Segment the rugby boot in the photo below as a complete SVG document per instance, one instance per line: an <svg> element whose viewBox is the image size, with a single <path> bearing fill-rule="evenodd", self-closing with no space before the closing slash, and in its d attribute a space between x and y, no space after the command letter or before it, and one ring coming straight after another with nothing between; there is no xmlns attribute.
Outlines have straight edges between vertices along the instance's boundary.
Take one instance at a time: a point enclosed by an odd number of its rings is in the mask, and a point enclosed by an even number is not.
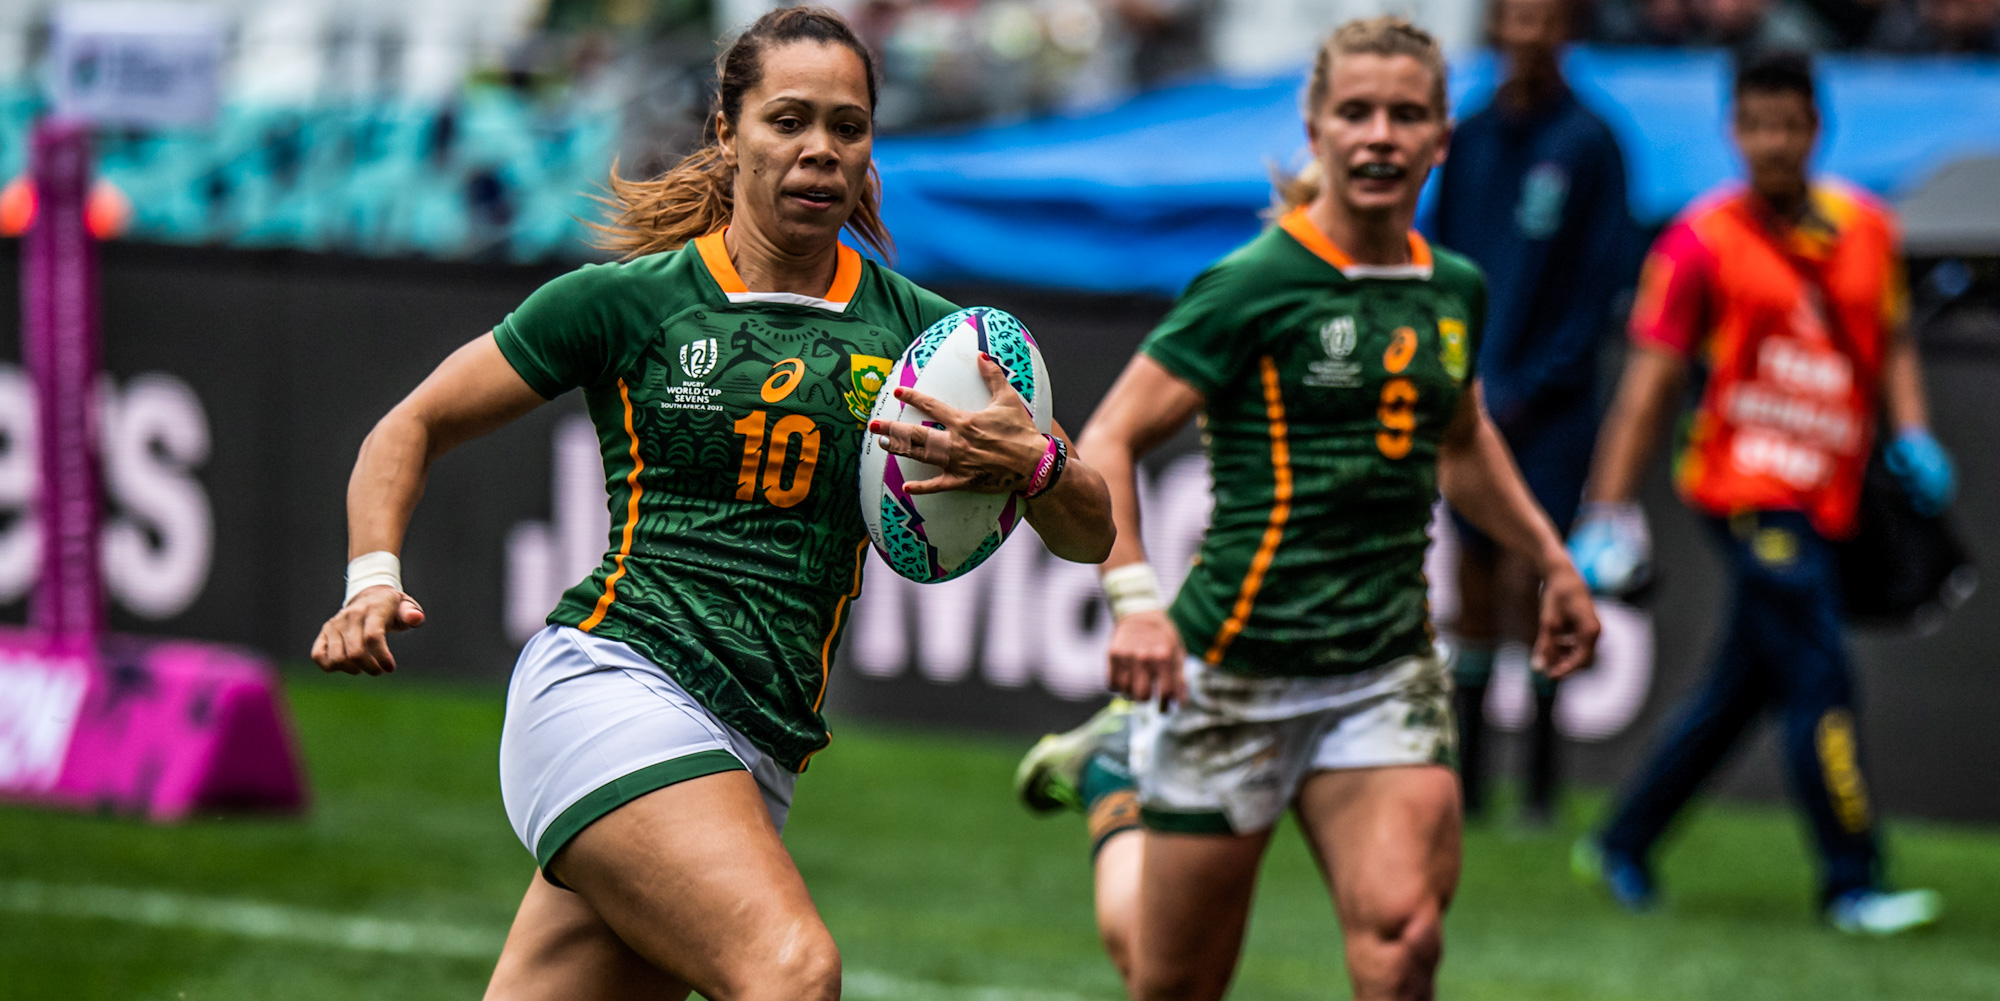
<svg viewBox="0 0 2000 1001"><path fill-rule="evenodd" d="M1134 703L1127 699L1116 696L1107 705L1078 727L1059 734L1048 734L1041 738L1019 763L1014 778L1014 793L1028 808L1038 813L1048 813L1066 809L1083 810L1086 806L1081 785L1086 764L1101 750L1122 763L1126 755L1125 744Z"/></svg>
<svg viewBox="0 0 2000 1001"><path fill-rule="evenodd" d="M1652 909L1657 904L1657 892L1651 873L1643 862L1624 852L1606 848L1595 836L1586 836L1576 841L1571 854L1571 871L1582 883L1601 887L1626 911L1638 913Z"/></svg>
<svg viewBox="0 0 2000 1001"><path fill-rule="evenodd" d="M1938 921L1942 908L1941 896L1936 891L1921 889L1897 892L1866 889L1843 894L1828 905L1825 914L1827 921L1839 931L1853 935L1887 936L1899 934L1930 925Z"/></svg>

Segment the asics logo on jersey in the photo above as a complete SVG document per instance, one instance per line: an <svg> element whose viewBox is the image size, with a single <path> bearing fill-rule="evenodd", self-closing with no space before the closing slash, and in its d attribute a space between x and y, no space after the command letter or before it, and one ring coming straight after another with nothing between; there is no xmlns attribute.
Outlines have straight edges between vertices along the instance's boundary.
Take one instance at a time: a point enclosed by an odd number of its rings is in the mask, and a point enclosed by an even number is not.
<svg viewBox="0 0 2000 1001"><path fill-rule="evenodd" d="M1328 357L1337 360L1346 358L1355 348L1357 341L1357 328L1353 316L1341 316L1331 320L1321 327L1319 334L1322 345Z"/></svg>
<svg viewBox="0 0 2000 1001"><path fill-rule="evenodd" d="M679 353L679 363L686 377L692 380L704 379L714 370L719 360L719 346L716 338L709 337L695 340L681 346Z"/></svg>

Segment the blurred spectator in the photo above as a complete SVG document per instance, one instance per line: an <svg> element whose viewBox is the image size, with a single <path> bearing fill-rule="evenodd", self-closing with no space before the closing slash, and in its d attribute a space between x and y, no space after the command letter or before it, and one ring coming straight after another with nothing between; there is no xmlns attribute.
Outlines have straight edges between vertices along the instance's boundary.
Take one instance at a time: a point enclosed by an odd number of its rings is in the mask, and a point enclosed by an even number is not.
<svg viewBox="0 0 2000 1001"><path fill-rule="evenodd" d="M1667 47L1687 45L1697 33L1697 23L1691 0L1631 0L1620 2L1613 1L1600 6L1595 39L1611 44Z"/></svg>
<svg viewBox="0 0 2000 1001"><path fill-rule="evenodd" d="M1438 242L1471 257L1487 275L1488 301L1478 363L1487 410L1511 449L1531 492L1559 529L1566 532L1581 499L1598 423L1594 386L1598 349L1617 295L1636 271L1637 244L1627 202L1624 157L1609 127L1575 98L1559 67L1560 48L1569 34L1573 0L1494 0L1491 18L1491 38L1507 63L1507 76L1489 105L1466 118L1454 131L1451 156L1440 169L1431 229ZM1452 630L1459 650L1455 665L1464 805L1469 818L1482 814L1485 803L1484 705L1500 641L1532 642L1538 621L1539 583L1532 569L1458 518L1460 611ZM1537 672L1523 819L1530 826L1547 826L1557 801L1556 684Z"/></svg>
<svg viewBox="0 0 2000 1001"><path fill-rule="evenodd" d="M1813 51L1831 47L1836 40L1809 10L1791 0L1692 0L1700 27L1699 42L1742 52L1779 51Z"/></svg>
<svg viewBox="0 0 2000 1001"><path fill-rule="evenodd" d="M1840 48L1856 48L1868 44L1885 11L1895 5L1898 0L1805 0L1831 33Z"/></svg>
<svg viewBox="0 0 2000 1001"><path fill-rule="evenodd" d="M1132 82L1142 90L1198 74L1210 66L1208 39L1210 23L1216 5L1214 0L1109 0L1119 22L1131 37L1130 68Z"/></svg>
<svg viewBox="0 0 2000 1001"><path fill-rule="evenodd" d="M1600 9L1594 34L1597 39L1611 44L1655 46L1701 45L1724 47L1743 52L1769 50L1817 50L1832 47L1842 41L1813 11L1798 0L1614 0ZM1869 0L1819 0L1823 4L1852 8Z"/></svg>
<svg viewBox="0 0 2000 1001"><path fill-rule="evenodd" d="M1991 54L2000 53L2000 0L1917 0L1913 3L1900 4L1885 12L1877 25L1871 46L1881 50L1900 53L1948 53Z"/></svg>

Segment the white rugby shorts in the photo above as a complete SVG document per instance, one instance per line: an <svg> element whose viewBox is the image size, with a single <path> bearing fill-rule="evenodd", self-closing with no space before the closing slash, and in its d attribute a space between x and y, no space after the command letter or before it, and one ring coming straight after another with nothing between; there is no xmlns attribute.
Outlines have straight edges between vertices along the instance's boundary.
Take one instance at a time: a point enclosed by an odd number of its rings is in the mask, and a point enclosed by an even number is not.
<svg viewBox="0 0 2000 1001"><path fill-rule="evenodd" d="M1426 655L1407 657L1370 671L1334 677L1249 677L1218 670L1192 656L1184 667L1188 697L1164 713L1153 702L1139 706L1133 723L1131 757L1144 825L1150 829L1182 833L1247 834L1269 829L1285 813L1307 775L1318 771L1426 764L1456 765L1456 729L1451 708L1452 683L1445 649L1439 648Z"/></svg>
<svg viewBox="0 0 2000 1001"><path fill-rule="evenodd" d="M548 626L531 638L520 653L509 687L500 752L501 793L512 827L545 872L556 853L591 823L639 797L678 782L731 770L748 770L757 783L776 828L783 831L797 777L700 704L657 665L626 644L561 626Z"/></svg>

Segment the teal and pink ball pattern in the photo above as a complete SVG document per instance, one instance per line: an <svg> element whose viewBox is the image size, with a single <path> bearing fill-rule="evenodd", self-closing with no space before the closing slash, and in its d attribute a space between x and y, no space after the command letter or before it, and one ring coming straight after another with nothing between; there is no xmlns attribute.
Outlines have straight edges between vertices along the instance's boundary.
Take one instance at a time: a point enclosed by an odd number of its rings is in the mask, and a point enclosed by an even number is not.
<svg viewBox="0 0 2000 1001"><path fill-rule="evenodd" d="M902 576L922 582L941 582L959 577L980 565L995 552L1019 522L1022 503L1017 494L1008 496L996 519L995 528L965 561L949 569L941 564L937 548L928 537L924 519L907 487L895 455L884 457L879 531L871 534L882 557ZM1033 337L1023 324L1009 313L988 307L972 307L953 313L930 326L907 348L898 367L897 386L912 387L945 339L968 325L972 327L980 350L994 359L1005 371L1010 384L1032 408L1037 390Z"/></svg>

